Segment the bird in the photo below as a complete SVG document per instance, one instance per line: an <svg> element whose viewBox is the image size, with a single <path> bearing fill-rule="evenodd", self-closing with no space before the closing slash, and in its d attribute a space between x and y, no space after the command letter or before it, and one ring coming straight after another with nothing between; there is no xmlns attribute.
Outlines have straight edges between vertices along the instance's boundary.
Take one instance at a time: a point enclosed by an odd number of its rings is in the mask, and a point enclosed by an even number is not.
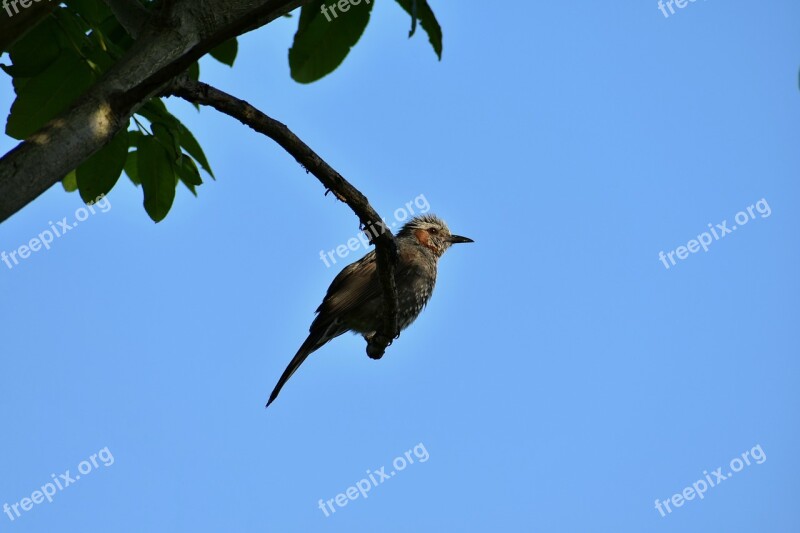
<svg viewBox="0 0 800 533"><path fill-rule="evenodd" d="M267 402L267 408L275 400L283 387L309 355L333 339L349 331L362 335L368 342L375 334L382 320L383 290L377 273L376 254L375 249L360 259L346 266L332 281L309 329L309 334L281 376ZM412 218L402 226L395 239L398 253L398 260L395 271L398 300L398 327L400 332L414 322L429 301L435 285L439 258L454 244L475 242L469 238L452 234L446 223L435 215L426 213Z"/></svg>

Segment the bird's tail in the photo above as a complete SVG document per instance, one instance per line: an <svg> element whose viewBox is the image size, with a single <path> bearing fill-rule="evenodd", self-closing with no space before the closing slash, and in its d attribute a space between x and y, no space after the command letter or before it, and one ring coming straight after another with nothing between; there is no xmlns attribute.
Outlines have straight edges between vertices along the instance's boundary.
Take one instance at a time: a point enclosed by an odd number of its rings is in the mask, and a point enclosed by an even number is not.
<svg viewBox="0 0 800 533"><path fill-rule="evenodd" d="M283 373L271 394L266 406L267 408L274 401L285 384L310 354L326 343L330 339L325 335L321 335L312 331L308 337L301 346L296 354Z"/></svg>

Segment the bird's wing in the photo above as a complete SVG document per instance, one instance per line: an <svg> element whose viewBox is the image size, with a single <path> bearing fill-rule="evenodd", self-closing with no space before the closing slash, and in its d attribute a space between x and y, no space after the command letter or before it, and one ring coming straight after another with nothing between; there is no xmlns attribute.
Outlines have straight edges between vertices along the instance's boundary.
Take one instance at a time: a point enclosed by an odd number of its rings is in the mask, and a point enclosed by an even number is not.
<svg viewBox="0 0 800 533"><path fill-rule="evenodd" d="M383 290L377 272L376 256L374 249L359 260L345 267L336 277L331 284L322 303L316 311L322 315L326 315L330 313L334 316L340 316L340 314L360 307L367 303L382 297ZM400 249L398 261L395 268L395 278L399 281L416 274L416 265L409 250Z"/></svg>
<svg viewBox="0 0 800 533"><path fill-rule="evenodd" d="M375 252L372 251L359 260L345 267L336 277L331 284L322 303L317 310L321 318L325 316L341 316L341 314L361 306L365 303L379 297L381 293L381 287L377 275Z"/></svg>
<svg viewBox="0 0 800 533"><path fill-rule="evenodd" d="M350 315L353 311L374 308L377 313L380 309L374 306L382 299L383 289L378 276L375 251L373 250L361 259L345 267L336 277L331 284L322 303L317 310L318 315L311 327L312 332L318 328L327 328L335 318ZM398 290L402 284L402 280L416 276L418 267L413 259L411 251L400 248L399 253L399 259L395 268L395 277L398 282Z"/></svg>

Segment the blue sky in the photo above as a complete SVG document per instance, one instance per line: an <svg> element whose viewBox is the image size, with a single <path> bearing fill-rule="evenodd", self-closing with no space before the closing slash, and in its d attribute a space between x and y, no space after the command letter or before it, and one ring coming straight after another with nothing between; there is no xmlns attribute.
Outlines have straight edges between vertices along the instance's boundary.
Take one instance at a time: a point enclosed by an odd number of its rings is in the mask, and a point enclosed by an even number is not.
<svg viewBox="0 0 800 533"><path fill-rule="evenodd" d="M286 57L297 19L282 20L243 39L236 69L204 61L201 77L283 121L364 192L385 217L419 195L457 232L477 242L451 249L440 263L438 287L428 308L377 363L367 358L360 337L342 336L309 358L268 411L263 402L306 334L315 309L339 267L326 268L318 256L356 235L357 219L275 144L212 110L168 102L202 141L218 179L201 186L198 200L182 188L167 220L155 226L142 209L141 192L125 180L109 195L110 210L97 213L11 270L0 264L2 308L0 503L15 504L66 471L92 471L13 521L0 513L0 531L337 531L794 532L799 530L798 336L798 270L800 6L793 2L697 1L666 18L649 2L509 2L500 9L433 1L445 35L444 60L438 63L423 34L407 40L408 17L394 2L378 2L366 34L337 72L307 87L290 81ZM12 251L81 207L80 198L55 187L0 227L0 250ZM723 237L666 269L657 254L673 252L716 224L736 225L735 215L762 200L770 207ZM415 462L326 517L317 502L334 498L408 451ZM746 451L752 464L662 517L653 502L668 500L721 466L724 476ZM8 109L13 94L7 80L0 91L0 108ZM15 144L1 137L3 153Z"/></svg>

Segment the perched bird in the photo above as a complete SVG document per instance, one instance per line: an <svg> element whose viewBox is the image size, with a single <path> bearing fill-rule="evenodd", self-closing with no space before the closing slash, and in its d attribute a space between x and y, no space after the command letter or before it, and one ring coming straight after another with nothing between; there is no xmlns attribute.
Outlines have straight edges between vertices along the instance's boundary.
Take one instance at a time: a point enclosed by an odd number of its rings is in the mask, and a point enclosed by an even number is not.
<svg viewBox="0 0 800 533"><path fill-rule="evenodd" d="M377 274L376 257L374 249L361 259L345 267L332 282L322 303L316 311L317 315L310 327L310 333L280 378L268 401L267 407L275 400L284 385L309 355L331 340L350 330L361 335L368 341L376 333L382 318L382 288ZM418 316L430 298L436 281L438 260L452 244L475 242L471 239L452 234L444 221L431 214L426 214L412 219L404 225L396 237L398 257L395 274L398 297L398 324L400 332L410 325Z"/></svg>

